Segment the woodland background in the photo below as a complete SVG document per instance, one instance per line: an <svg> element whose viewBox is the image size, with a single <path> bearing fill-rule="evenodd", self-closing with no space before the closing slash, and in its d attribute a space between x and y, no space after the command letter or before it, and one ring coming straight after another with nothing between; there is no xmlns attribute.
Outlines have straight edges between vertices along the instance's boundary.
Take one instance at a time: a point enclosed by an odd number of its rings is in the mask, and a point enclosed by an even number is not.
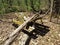
<svg viewBox="0 0 60 45"><path fill-rule="evenodd" d="M13 12L19 12L24 11L22 12L29 11L34 11L47 10L49 8L50 2L49 0L0 0L0 14L3 14Z"/></svg>

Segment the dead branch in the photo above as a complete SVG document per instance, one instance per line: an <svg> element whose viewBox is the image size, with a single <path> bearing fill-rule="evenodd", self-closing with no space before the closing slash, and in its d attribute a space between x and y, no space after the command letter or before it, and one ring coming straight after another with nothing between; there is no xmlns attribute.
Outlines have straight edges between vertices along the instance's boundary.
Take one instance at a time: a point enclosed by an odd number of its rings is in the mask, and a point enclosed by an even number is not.
<svg viewBox="0 0 60 45"><path fill-rule="evenodd" d="M14 38L13 36L19 32L19 30L20 32L22 28L31 20L36 16L34 15L26 21L21 25L13 32L9 35L9 39L7 40L6 41L4 45L9 45L11 42L12 40L13 42Z"/></svg>
<svg viewBox="0 0 60 45"><path fill-rule="evenodd" d="M15 37L10 38L7 40L6 40L4 45L8 45L15 39L17 35L13 36Z"/></svg>
<svg viewBox="0 0 60 45"><path fill-rule="evenodd" d="M8 38L10 39L6 40L4 45L8 45L14 40L16 36L14 36L18 34L17 33L22 31L22 30L26 25L27 23L37 16L37 14L40 14L38 13L34 15L22 24L14 31L10 34ZM41 17L44 17L46 15L41 15Z"/></svg>

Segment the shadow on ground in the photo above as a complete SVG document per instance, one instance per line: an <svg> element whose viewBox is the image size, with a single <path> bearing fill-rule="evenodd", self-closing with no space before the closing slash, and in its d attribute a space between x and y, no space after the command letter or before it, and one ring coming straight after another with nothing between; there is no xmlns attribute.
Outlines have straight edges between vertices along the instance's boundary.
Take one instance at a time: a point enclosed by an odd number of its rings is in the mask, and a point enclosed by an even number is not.
<svg viewBox="0 0 60 45"><path fill-rule="evenodd" d="M22 32L23 32L29 36L25 43L25 45L29 45L31 39L33 38L34 39L38 38L39 34L40 35L43 37L44 36L50 31L48 26L42 25L43 24L34 23L34 25L35 29L30 32L27 31L23 29Z"/></svg>

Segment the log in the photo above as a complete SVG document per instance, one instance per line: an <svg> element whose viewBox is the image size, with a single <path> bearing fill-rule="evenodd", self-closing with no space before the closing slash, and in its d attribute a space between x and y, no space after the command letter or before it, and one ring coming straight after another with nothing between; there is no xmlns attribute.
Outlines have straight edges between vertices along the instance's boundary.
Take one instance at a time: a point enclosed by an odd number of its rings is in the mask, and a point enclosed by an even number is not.
<svg viewBox="0 0 60 45"><path fill-rule="evenodd" d="M14 40L16 36L15 35L19 32L21 32L24 27L25 27L28 22L29 22L34 18L36 18L37 14L40 14L38 13L32 16L32 17L27 20L22 24L14 31L7 37L10 38L6 40L4 44L4 45L8 45ZM46 14L42 15L39 17L44 17Z"/></svg>
<svg viewBox="0 0 60 45"><path fill-rule="evenodd" d="M14 31L10 34L9 38L14 36L17 32L21 31L21 29L25 28L23 27L27 25L26 24L30 21L34 19L32 18L36 18L37 14L40 14L38 13L37 13L31 17L22 24ZM42 15L39 17L44 17L46 14Z"/></svg>
<svg viewBox="0 0 60 45"><path fill-rule="evenodd" d="M14 35L15 35L20 31L21 32L25 25L36 16L34 15L26 21L21 25L14 31L9 35L9 39L5 41L4 45L9 45L14 39Z"/></svg>
<svg viewBox="0 0 60 45"><path fill-rule="evenodd" d="M21 31L22 28L34 17L36 16L34 15L22 24L13 32L11 34L9 37L9 38L15 35L17 32Z"/></svg>
<svg viewBox="0 0 60 45"><path fill-rule="evenodd" d="M13 36L15 37L10 38L7 40L6 40L4 45L10 45L11 42L15 39L17 35Z"/></svg>

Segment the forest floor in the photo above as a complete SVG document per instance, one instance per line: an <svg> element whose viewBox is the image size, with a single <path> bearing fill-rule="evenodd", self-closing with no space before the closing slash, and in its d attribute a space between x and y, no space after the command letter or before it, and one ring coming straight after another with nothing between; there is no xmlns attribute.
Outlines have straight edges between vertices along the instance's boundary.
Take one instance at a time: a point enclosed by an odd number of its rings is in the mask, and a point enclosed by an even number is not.
<svg viewBox="0 0 60 45"><path fill-rule="evenodd" d="M28 37L29 39L28 35L27 35L24 33L23 32L19 33L19 34L15 40L13 41L11 45L25 45L23 44L28 45L60 45L60 24L56 24L56 23L49 22L49 16L47 14L42 20L44 25L49 26L49 30L50 30L46 35L42 37L41 35L37 36L39 37L35 39L32 38L29 42L30 43L25 44L27 39ZM12 21L13 18L17 18L16 17L14 13L10 13L10 14L0 16L0 45L3 45L5 43L3 41L16 29L13 25L12 27L13 22ZM40 19L35 22L41 23L41 20ZM59 20L60 20L60 19L59 18Z"/></svg>

